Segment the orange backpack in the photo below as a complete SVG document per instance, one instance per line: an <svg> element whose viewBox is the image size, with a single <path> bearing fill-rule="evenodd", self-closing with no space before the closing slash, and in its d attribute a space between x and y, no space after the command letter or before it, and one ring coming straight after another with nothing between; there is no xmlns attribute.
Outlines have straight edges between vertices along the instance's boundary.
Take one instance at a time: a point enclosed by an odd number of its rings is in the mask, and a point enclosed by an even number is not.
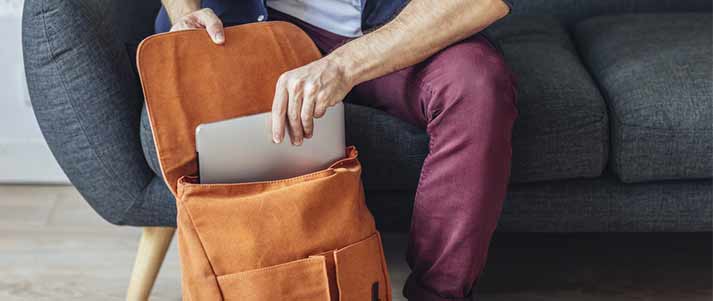
<svg viewBox="0 0 713 301"><path fill-rule="evenodd" d="M391 300L391 290L381 240L372 216L365 204L363 189L360 177L361 168L355 147L346 148L345 157L324 170L289 179L261 182L225 184L199 184L195 175L197 171L194 133L197 125L240 116L270 111L277 79L284 72L320 58L320 52L306 34L294 25L284 22L263 22L225 28L226 45L214 45L204 30L192 30L154 35L144 40L139 47L137 61L162 173L177 202L178 243L182 270L183 300L206 300L275 301L279 300L348 301Z"/></svg>

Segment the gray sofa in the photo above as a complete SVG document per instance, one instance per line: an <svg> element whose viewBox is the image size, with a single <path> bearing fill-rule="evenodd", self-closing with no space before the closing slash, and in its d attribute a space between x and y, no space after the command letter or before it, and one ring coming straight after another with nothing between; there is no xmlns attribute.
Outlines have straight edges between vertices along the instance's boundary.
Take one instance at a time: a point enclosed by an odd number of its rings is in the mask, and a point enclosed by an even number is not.
<svg viewBox="0 0 713 301"><path fill-rule="evenodd" d="M489 29L518 78L520 116L514 131L512 180L499 231L711 231L713 202L711 178L713 171L712 41L711 2L707 0L515 0L512 13ZM63 0L26 0L23 21L24 60L31 99L44 136L67 175L93 208L109 222L121 225L146 226L170 226L175 224L175 203L158 174L148 125L142 112L142 95L133 63L136 44L151 32L159 1ZM415 186L427 146L426 132L373 109L351 105L347 107L349 142L360 148L368 201L383 231L407 231Z"/></svg>

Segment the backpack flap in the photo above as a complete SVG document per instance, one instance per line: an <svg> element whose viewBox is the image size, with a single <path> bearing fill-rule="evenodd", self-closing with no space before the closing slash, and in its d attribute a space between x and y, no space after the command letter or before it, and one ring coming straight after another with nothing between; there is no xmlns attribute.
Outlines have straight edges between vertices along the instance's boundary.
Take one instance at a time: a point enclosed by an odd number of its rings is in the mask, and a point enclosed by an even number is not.
<svg viewBox="0 0 713 301"><path fill-rule="evenodd" d="M247 24L225 28L225 45L215 45L204 30L198 29L158 34L147 38L138 46L137 64L162 174L175 197L177 181L181 176L197 174L195 139L195 129L199 124L270 111L277 80L282 73L318 59L322 56L309 37L299 28L287 22L276 21Z"/></svg>

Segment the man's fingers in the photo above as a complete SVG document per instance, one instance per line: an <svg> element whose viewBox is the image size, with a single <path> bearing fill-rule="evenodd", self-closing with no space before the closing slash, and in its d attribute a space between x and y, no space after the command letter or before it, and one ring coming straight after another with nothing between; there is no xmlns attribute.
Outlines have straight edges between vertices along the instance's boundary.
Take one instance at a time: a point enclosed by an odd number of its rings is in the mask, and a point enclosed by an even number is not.
<svg viewBox="0 0 713 301"><path fill-rule="evenodd" d="M303 138L303 130L300 116L302 108L302 97L303 99L302 87L300 83L296 83L292 84L289 84L288 93L289 91L289 98L287 112L287 118L289 127L289 131L291 139L293 145L301 145Z"/></svg>
<svg viewBox="0 0 713 301"><path fill-rule="evenodd" d="M172 26L171 31L175 31L188 29L205 28L214 43L219 44L223 44L225 41L224 30L222 22L218 16L209 8L204 8L184 16Z"/></svg>
<svg viewBox="0 0 713 301"><path fill-rule="evenodd" d="M222 22L218 16L209 8L205 8L196 12L196 15L200 24L205 27L209 35L215 44L222 44L225 42L224 31Z"/></svg>
<svg viewBox="0 0 713 301"><path fill-rule="evenodd" d="M282 80L278 80L276 87L275 97L274 97L272 109L272 130L273 142L280 143L284 137L286 115L288 102L288 94L285 86Z"/></svg>
<svg viewBox="0 0 713 301"><path fill-rule="evenodd" d="M316 88L310 84L305 86L304 90L304 94L302 107L301 114L301 120L305 138L312 138L314 131L314 124L313 119L314 111L316 103Z"/></svg>
<svg viewBox="0 0 713 301"><path fill-rule="evenodd" d="M219 45L224 44L225 40L224 32L222 23L212 23L212 24L206 27L206 28L214 43Z"/></svg>

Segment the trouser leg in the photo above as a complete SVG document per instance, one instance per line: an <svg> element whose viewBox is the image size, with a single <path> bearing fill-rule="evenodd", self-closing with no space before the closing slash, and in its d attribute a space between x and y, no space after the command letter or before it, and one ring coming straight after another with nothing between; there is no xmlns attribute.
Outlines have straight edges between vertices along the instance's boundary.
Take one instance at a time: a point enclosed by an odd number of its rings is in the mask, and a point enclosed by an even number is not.
<svg viewBox="0 0 713 301"><path fill-rule="evenodd" d="M407 258L412 271L404 292L410 300L466 300L484 266L491 236L497 224L509 179L511 152L511 130L518 111L515 106L515 93L510 74L499 54L484 38L476 36L452 46L420 64L361 85L355 89L356 99L364 104L379 108L410 122L425 127L430 137L429 153L424 162L416 195Z"/></svg>

